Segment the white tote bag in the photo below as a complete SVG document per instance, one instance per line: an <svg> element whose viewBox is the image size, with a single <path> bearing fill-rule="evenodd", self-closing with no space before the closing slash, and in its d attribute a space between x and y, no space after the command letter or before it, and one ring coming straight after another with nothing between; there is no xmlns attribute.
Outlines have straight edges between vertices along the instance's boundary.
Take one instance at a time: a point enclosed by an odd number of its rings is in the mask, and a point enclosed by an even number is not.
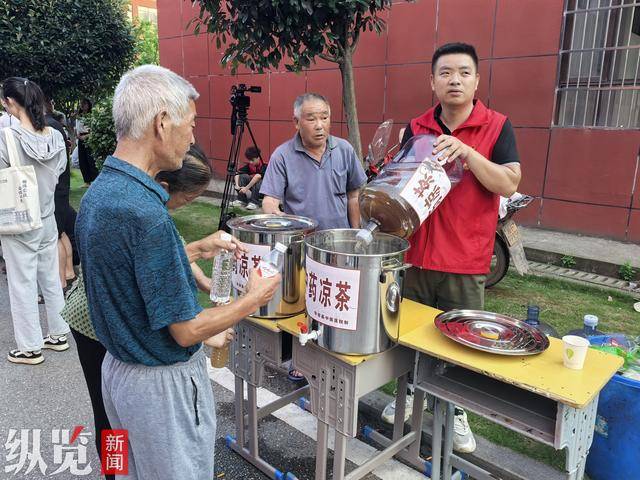
<svg viewBox="0 0 640 480"><path fill-rule="evenodd" d="M19 156L17 152L14 136L9 128L5 128L2 132L5 136L9 155L9 167L0 170L0 235L9 234L18 234L41 228L42 224L37 181L34 167L30 165L21 165Z"/></svg>

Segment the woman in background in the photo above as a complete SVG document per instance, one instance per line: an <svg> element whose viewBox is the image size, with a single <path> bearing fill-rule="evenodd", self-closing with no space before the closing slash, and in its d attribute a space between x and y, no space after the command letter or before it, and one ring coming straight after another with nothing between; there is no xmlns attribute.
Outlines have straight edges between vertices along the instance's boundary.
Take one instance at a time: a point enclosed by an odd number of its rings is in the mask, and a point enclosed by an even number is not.
<svg viewBox="0 0 640 480"><path fill-rule="evenodd" d="M45 113L45 98L41 89L36 83L21 77L10 77L3 82L0 91L0 99L6 111L18 119L20 123L0 131L0 170L16 162L9 158L8 142L12 137L21 164L33 166L37 181L42 227L28 232L12 235L0 235L4 260L6 265L11 311L17 348L9 352L8 360L13 363L34 365L44 362L41 350L45 348L61 352L69 348L66 336L70 329L60 315L64 301L58 270L58 253L57 249L58 235L54 213L54 192L59 177L66 167L66 149L64 139L58 131L46 126ZM38 305L38 285L42 292L47 313L48 335L43 338Z"/></svg>

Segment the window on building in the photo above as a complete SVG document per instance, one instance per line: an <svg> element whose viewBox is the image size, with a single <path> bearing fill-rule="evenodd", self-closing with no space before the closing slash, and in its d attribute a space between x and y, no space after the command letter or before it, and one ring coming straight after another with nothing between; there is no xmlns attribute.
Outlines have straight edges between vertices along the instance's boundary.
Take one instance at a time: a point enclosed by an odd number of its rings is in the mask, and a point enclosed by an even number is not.
<svg viewBox="0 0 640 480"><path fill-rule="evenodd" d="M148 21L157 26L157 9L148 7L138 6L137 11L138 9L138 19Z"/></svg>
<svg viewBox="0 0 640 480"><path fill-rule="evenodd" d="M640 127L640 0L565 0L564 29L561 47L555 118L555 125L565 127L583 127L632 129Z"/></svg>

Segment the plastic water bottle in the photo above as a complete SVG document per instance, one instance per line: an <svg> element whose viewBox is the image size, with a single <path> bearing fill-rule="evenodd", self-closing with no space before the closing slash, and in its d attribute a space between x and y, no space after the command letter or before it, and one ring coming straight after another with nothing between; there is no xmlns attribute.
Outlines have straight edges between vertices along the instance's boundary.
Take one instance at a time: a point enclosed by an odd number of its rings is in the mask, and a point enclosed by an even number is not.
<svg viewBox="0 0 640 480"><path fill-rule="evenodd" d="M285 255L288 247L283 244L278 242L268 255L260 260L257 271L260 276L266 278L275 276L278 273L282 271Z"/></svg>
<svg viewBox="0 0 640 480"><path fill-rule="evenodd" d="M578 336L589 339L591 337L595 336L604 335L604 333L596 329L599 321L597 316L589 314L583 316L583 328L573 330L567 333L567 335L573 335Z"/></svg>
<svg viewBox="0 0 640 480"><path fill-rule="evenodd" d="M212 281L211 285L210 298L213 303L217 305L225 304L230 301L230 297L232 281L232 272L234 255L232 251L222 250L219 254L214 257L213 264L213 268L211 277ZM221 235L222 241L232 241L232 236L226 232Z"/></svg>
<svg viewBox="0 0 640 480"><path fill-rule="evenodd" d="M560 338L558 333L555 328L548 324L539 320L539 316L540 310L539 306L535 305L529 305L527 308L527 317L525 321L528 324L536 328L549 337Z"/></svg>

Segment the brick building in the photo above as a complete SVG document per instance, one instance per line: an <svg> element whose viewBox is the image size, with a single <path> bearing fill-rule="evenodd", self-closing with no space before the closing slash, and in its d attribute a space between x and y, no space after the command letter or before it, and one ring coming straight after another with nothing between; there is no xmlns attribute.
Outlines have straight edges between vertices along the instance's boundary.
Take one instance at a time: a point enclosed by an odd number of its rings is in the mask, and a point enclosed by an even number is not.
<svg viewBox="0 0 640 480"><path fill-rule="evenodd" d="M396 2L386 15L388 29L381 36L368 32L362 36L354 61L357 98L363 145L367 145L379 122L392 117L397 129L432 105L433 100L428 81L431 54L438 45L454 40L475 44L480 58L480 83L478 97L490 107L508 115L514 125L523 166L523 178L520 191L539 197L532 206L519 214L519 221L529 225L640 242L640 71L640 0L419 0L413 3ZM333 107L333 134L346 137L347 133L342 113L340 76L336 65L321 60L307 71L297 74L280 69L259 75L241 68L235 77L220 66L221 53L206 35L195 36L184 27L197 12L190 1L158 0L159 41L161 64L187 77L202 95L198 102L197 140L204 146L217 172L223 174L230 146L228 93L232 84L243 83L262 86L262 94L253 94L249 117L260 148L267 153L293 135L292 103L296 95L307 90L326 94Z"/></svg>

